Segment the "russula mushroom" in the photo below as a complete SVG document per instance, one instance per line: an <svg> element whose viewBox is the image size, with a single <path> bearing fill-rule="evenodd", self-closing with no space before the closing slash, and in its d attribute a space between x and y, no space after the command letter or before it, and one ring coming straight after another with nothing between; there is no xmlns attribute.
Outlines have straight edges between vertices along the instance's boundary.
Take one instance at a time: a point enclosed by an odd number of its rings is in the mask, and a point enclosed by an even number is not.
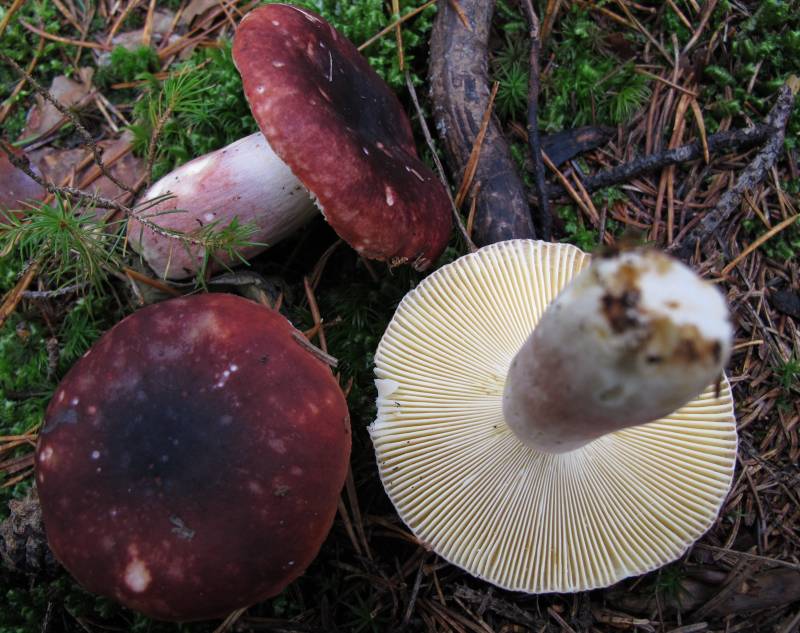
<svg viewBox="0 0 800 633"><path fill-rule="evenodd" d="M312 562L331 526L350 457L350 429L345 399L329 368L296 340L297 331L278 313L233 295L208 294L171 300L141 309L108 331L62 379L47 410L36 453L36 479L47 537L55 556L83 586L154 618L181 621L225 616L233 610L276 595Z"/></svg>
<svg viewBox="0 0 800 633"><path fill-rule="evenodd" d="M403 299L375 354L378 416L370 428L382 481L399 514L415 535L448 561L503 588L534 593L583 591L611 584L627 576L644 573L677 558L712 525L731 484L737 444L731 389L721 370L730 353L732 329L722 295L681 263L655 251L632 251L593 260L573 246L516 239L491 245L435 271Z"/></svg>
<svg viewBox="0 0 800 633"><path fill-rule="evenodd" d="M311 199L337 233L363 256L395 264L408 263L423 271L441 254L449 238L451 226L450 203L444 186L418 157L409 120L397 98L353 45L317 14L290 5L270 4L250 12L240 23L233 42L233 58L242 77L245 94L262 133L210 155L197 159L162 179L145 195L145 200L170 192L177 196L143 212L158 224L185 230L208 221L254 220L261 229L251 239L271 244L308 219ZM203 255L154 233L134 220L130 223L129 238L157 273L169 277L192 275ZM187 209L183 212L155 215L164 210ZM245 167L231 165L234 160Z"/></svg>
<svg viewBox="0 0 800 633"><path fill-rule="evenodd" d="M15 210L22 210L28 207L26 202L42 200L46 193L45 189L24 172L11 163L6 152L0 149L0 212ZM23 152L7 145L16 155L21 156Z"/></svg>

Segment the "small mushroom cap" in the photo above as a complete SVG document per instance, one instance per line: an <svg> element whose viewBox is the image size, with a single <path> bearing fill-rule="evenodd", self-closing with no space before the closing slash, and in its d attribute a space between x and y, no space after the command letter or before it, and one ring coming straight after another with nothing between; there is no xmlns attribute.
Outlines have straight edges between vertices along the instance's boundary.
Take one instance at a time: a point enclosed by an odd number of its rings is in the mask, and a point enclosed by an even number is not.
<svg viewBox="0 0 800 633"><path fill-rule="evenodd" d="M330 529L347 469L350 449L350 429L345 399L329 369L296 341L294 329L284 316L233 295L209 294L172 300L141 309L108 331L65 376L48 407L36 454L36 478L48 540L57 558L83 586L154 618L179 621L221 617L278 593L311 563Z"/></svg>
<svg viewBox="0 0 800 633"><path fill-rule="evenodd" d="M714 385L675 412L659 420L608 434L578 449L562 454L545 453L525 446L504 421L502 402L505 380L512 359L560 290L589 263L589 257L573 246L516 239L491 245L435 271L403 299L380 344L375 358L378 414L370 429L382 481L401 518L422 541L447 560L474 575L507 589L535 593L583 591L612 584L626 577L647 572L677 558L712 525L731 485L737 442L731 390L724 377L716 394Z"/></svg>
<svg viewBox="0 0 800 633"><path fill-rule="evenodd" d="M45 189L21 170L12 164L4 151L0 150L0 212L4 211L24 209L26 200L42 200L46 193ZM20 149L14 152L19 155L24 154Z"/></svg>
<svg viewBox="0 0 800 633"><path fill-rule="evenodd" d="M327 220L341 237L364 256L397 264L407 262L422 270L440 256L449 238L451 226L450 204L443 185L417 156L410 124L397 98L351 43L315 13L287 5L271 4L252 11L241 22L234 38L233 53L252 112L270 145L316 199Z"/></svg>

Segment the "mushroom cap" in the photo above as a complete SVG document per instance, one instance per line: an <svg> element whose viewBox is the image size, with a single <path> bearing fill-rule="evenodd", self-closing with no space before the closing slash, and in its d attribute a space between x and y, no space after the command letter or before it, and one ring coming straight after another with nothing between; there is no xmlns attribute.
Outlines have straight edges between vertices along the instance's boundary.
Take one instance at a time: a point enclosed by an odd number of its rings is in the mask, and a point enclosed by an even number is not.
<svg viewBox="0 0 800 633"><path fill-rule="evenodd" d="M45 189L21 170L12 164L4 151L0 150L0 211L25 209L24 202L28 200L42 200L46 193ZM18 155L23 155L23 151L11 148ZM37 171L32 165L32 170Z"/></svg>
<svg viewBox="0 0 800 633"><path fill-rule="evenodd" d="M220 293L171 300L141 309L109 330L65 376L49 405L36 453L36 478L48 540L56 557L87 590L110 597L153 618L181 621L219 617L277 594L310 565L331 527L350 456L350 430L345 398L329 369L294 339L296 331L282 315L242 298Z"/></svg>
<svg viewBox="0 0 800 633"><path fill-rule="evenodd" d="M401 518L422 541L447 560L474 575L506 589L536 593L581 591L607 586L629 576L647 572L677 558L712 525L731 485L737 444L731 389L724 377L716 394L714 385L675 412L657 421L608 434L576 450L557 455L525 447L504 421L502 403L505 379L512 359L554 297L590 260L574 246L516 239L491 245L435 271L403 299L380 344L375 358L378 414L370 429L382 481Z"/></svg>
<svg viewBox="0 0 800 633"><path fill-rule="evenodd" d="M241 22L234 37L233 56L254 116L270 145L315 198L324 215L336 232L362 255L396 264L408 262L420 270L428 267L441 254L449 238L451 226L451 207L445 188L416 154L410 123L397 98L352 44L317 14L290 5L270 4L250 12Z"/></svg>

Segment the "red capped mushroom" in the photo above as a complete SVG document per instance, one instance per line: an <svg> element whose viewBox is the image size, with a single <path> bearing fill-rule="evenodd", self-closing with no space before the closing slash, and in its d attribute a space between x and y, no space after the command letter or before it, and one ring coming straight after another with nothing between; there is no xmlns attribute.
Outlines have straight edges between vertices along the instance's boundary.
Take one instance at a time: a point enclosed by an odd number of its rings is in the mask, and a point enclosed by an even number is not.
<svg viewBox="0 0 800 633"><path fill-rule="evenodd" d="M0 150L0 212L25 208L25 202L32 200L42 200L46 193L45 189L21 170L12 164L4 151ZM23 155L23 151L11 149L16 155Z"/></svg>
<svg viewBox="0 0 800 633"><path fill-rule="evenodd" d="M349 459L350 429L345 399L329 369L295 339L296 331L282 315L233 295L210 294L172 300L144 308L116 325L71 369L58 388L48 408L36 453L36 479L48 541L56 557L83 586L154 618L181 621L218 617L275 595L303 572L315 557L332 524Z"/></svg>
<svg viewBox="0 0 800 633"><path fill-rule="evenodd" d="M396 96L363 58L356 47L319 16L291 5L269 4L253 11L243 19L234 38L233 54L252 111L263 133L191 162L163 178L145 194L145 201L170 192L176 197L141 213L162 226L186 230L211 220L228 221L236 216L260 224L252 240L272 244L308 218L312 198L336 232L363 256L396 264L409 263L422 271L442 253L451 233L450 203L444 186L417 156L410 124ZM194 273L203 253L155 234L133 219L128 232L133 246L160 275L176 278ZM276 206L295 191L297 195L284 210ZM164 209L186 211L158 215Z"/></svg>
<svg viewBox="0 0 800 633"><path fill-rule="evenodd" d="M241 21L234 40L233 57L243 81L245 93L258 124L274 150L314 196L326 219L341 236L364 256L395 263L410 262L418 269L426 269L441 253L449 237L451 225L450 206L443 185L417 156L410 124L398 100L354 46L318 15L290 5L270 4L252 11Z"/></svg>

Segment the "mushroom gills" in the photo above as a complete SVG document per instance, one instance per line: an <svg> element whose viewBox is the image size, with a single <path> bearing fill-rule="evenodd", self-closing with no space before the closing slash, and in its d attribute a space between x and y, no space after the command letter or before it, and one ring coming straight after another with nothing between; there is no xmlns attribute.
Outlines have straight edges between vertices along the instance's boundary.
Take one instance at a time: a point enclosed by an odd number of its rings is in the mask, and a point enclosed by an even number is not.
<svg viewBox="0 0 800 633"><path fill-rule="evenodd" d="M414 535L440 556L474 575L509 590L538 593L582 591L609 585L631 575L645 573L677 558L712 525L731 487L738 441L730 386L714 365L723 363L730 347L724 335L717 362L714 338L730 330L721 296L690 272L659 256L623 253L618 260L600 260L587 272L590 258L572 245L515 239L484 247L436 270L404 297L375 353L377 417L369 429L382 482L399 515ZM559 414L573 406L587 416L596 408L609 418L645 385L654 383L664 364L682 368L702 349L694 379L708 373L704 393L656 421L644 410L623 420L633 424L593 439L597 429ZM556 388L560 377L547 375L547 366L530 372L531 355L552 352L550 365L576 377L557 397L559 406L541 414L542 405L535 403L521 420L551 443L573 441L574 448L524 443L507 422L502 400L509 381L518 379L523 395L539 379ZM633 293L624 271L629 266L642 269L639 294ZM554 349L529 348L528 339L541 328ZM612 332L605 337L575 332L580 320ZM688 326L696 326L695 348L678 342ZM612 315L601 312L605 287L620 303L607 302ZM666 310L668 328L654 325ZM651 327L658 331L651 341L641 338ZM627 376L641 368L642 376L632 383ZM609 401L605 411L591 401ZM569 300L561 309L548 307ZM677 398L681 389L667 389Z"/></svg>

